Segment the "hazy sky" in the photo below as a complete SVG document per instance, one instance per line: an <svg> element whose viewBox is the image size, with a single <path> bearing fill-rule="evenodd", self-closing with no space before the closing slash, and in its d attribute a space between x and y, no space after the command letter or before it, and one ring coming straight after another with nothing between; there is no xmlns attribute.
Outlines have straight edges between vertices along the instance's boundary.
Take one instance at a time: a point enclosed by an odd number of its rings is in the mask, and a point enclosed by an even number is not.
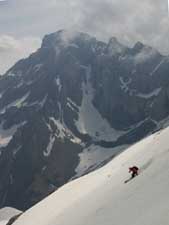
<svg viewBox="0 0 169 225"><path fill-rule="evenodd" d="M8 0L0 1L0 73L2 73L14 63L18 59L25 57L40 46L42 37L46 34L62 29L74 29L86 32L97 37L99 39L107 41L109 37L114 36L118 37L121 42L131 45L138 41L154 46L162 52L165 53L169 53L169 21L167 0Z"/></svg>

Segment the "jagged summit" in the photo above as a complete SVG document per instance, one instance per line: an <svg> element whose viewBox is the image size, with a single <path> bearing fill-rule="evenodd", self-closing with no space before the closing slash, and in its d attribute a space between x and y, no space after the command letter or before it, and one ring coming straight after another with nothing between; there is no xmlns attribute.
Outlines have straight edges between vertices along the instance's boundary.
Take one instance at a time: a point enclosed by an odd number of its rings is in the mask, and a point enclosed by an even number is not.
<svg viewBox="0 0 169 225"><path fill-rule="evenodd" d="M146 45L139 41L140 42L136 42L132 49L133 53L138 53L143 51L148 53L147 54L151 53L150 52L154 54L152 55L156 55L160 56L161 54L154 48L148 45Z"/></svg>
<svg viewBox="0 0 169 225"><path fill-rule="evenodd" d="M138 43L137 41L133 48L134 50L138 52L138 51L142 50L145 46L142 42L139 41Z"/></svg>
<svg viewBox="0 0 169 225"><path fill-rule="evenodd" d="M96 41L96 38L93 37L85 33L73 30L60 30L56 32L45 36L43 39L42 43L42 47L50 47L59 46L66 47L73 43L78 43L79 41L83 41L84 43L90 41Z"/></svg>
<svg viewBox="0 0 169 225"><path fill-rule="evenodd" d="M117 38L115 37L111 37L108 42L109 43L106 43L99 41L94 37L90 35L83 32L72 30L60 30L58 31L45 36L43 39L42 44L42 49L45 48L53 48L58 53L63 49L71 47L76 48L81 48L85 45L89 47L89 48L93 48L96 52L99 49L98 53L103 54L105 53L105 49L107 49L108 54L112 56L115 55L122 55L126 54L135 55L141 52L142 51L152 52L157 55L161 54L155 49L149 46L143 44L142 42L138 41L134 46L130 48L119 42Z"/></svg>
<svg viewBox="0 0 169 225"><path fill-rule="evenodd" d="M111 37L108 43L108 50L109 54L113 55L117 54L121 54L125 52L123 51L125 51L127 47L120 43L116 37L112 37L112 39Z"/></svg>

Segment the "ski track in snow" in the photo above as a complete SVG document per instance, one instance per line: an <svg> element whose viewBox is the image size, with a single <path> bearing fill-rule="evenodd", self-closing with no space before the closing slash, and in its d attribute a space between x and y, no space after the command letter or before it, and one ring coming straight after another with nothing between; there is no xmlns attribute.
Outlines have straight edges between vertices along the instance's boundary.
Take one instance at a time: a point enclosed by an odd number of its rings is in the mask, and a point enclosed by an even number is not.
<svg viewBox="0 0 169 225"><path fill-rule="evenodd" d="M169 138L169 127L148 137L132 146L112 160L112 161L102 168L69 183L62 187L45 199L30 209L19 218L14 224L15 225L72 225L126 225L165 225L169 224L169 187ZM128 167L132 165L136 165L141 168L143 167L144 169L141 174L126 184L123 182L131 176L128 173Z"/></svg>

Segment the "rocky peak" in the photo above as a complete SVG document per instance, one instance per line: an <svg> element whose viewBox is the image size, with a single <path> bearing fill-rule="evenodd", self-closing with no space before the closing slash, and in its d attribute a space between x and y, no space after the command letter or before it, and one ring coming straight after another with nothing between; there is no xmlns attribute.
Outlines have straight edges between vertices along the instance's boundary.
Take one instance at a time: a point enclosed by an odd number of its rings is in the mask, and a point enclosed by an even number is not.
<svg viewBox="0 0 169 225"><path fill-rule="evenodd" d="M145 45L141 42L137 42L132 49L131 49L133 53L137 54L144 51L145 52L148 54L150 54L150 53L154 55L160 55L160 53L155 49L147 45Z"/></svg>
<svg viewBox="0 0 169 225"><path fill-rule="evenodd" d="M137 51L137 52L142 50L145 46L142 42L139 41L138 43L137 41L133 48L133 50Z"/></svg>
<svg viewBox="0 0 169 225"><path fill-rule="evenodd" d="M56 32L45 36L42 42L42 48L51 48L58 46L56 47L61 47L65 48L70 46L79 47L79 46L81 43L86 44L86 43L96 41L96 39L87 34L82 32L78 32L73 30L61 30Z"/></svg>
<svg viewBox="0 0 169 225"><path fill-rule="evenodd" d="M111 37L108 43L108 51L110 55L113 55L123 53L125 51L126 47L118 41L116 37L112 37L112 39Z"/></svg>

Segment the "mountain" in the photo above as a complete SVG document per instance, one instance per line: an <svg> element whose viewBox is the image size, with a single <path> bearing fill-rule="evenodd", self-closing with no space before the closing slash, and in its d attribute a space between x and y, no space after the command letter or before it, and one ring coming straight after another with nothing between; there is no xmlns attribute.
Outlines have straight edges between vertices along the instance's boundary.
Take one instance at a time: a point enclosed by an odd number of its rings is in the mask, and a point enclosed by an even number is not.
<svg viewBox="0 0 169 225"><path fill-rule="evenodd" d="M151 225L168 224L169 222L168 213L169 201L168 197L169 193L168 185L169 185L168 173L169 153L168 147L169 143L169 128L167 128L162 131L155 133L129 148L124 152L118 156L105 166L98 170L67 184L51 195L24 213L13 225L34 225L38 224L45 225L103 225L111 225L122 224L129 225L133 224L140 225L147 224ZM128 172L128 167L134 164L140 166L140 174L132 180L126 184L123 182L131 176Z"/></svg>
<svg viewBox="0 0 169 225"><path fill-rule="evenodd" d="M44 37L41 48L27 58L19 61L0 78L0 203L0 207L9 206L24 210L30 207L64 184L89 172L104 165L116 155L138 140L167 125L169 113L169 58L161 55L158 51L139 42L132 48L125 47L115 38L111 38L108 43L101 42L87 34L62 30Z"/></svg>

